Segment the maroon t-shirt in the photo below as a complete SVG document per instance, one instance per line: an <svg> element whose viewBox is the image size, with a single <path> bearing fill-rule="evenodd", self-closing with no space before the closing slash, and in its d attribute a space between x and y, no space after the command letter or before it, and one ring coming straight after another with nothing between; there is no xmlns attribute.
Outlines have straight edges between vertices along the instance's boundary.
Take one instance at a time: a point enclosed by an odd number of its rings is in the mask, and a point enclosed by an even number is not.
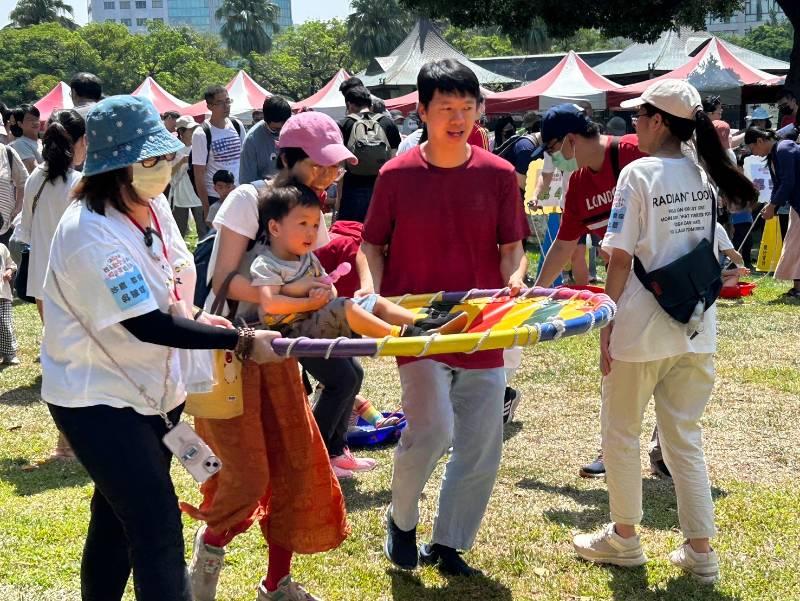
<svg viewBox="0 0 800 601"><path fill-rule="evenodd" d="M440 168L426 162L418 146L390 161L381 169L370 204L363 232L364 241L377 246L388 245L380 293L385 296L468 290L475 288L502 288L506 283L501 275L499 245L521 241L530 233L519 194L515 171L511 163L475 146L468 161L457 168ZM502 349L471 354L449 354L426 357L460 368L478 369L502 367ZM406 357L397 359L401 365L416 359Z"/></svg>
<svg viewBox="0 0 800 601"><path fill-rule="evenodd" d="M560 226L557 236L559 240L571 241L579 239L591 233L603 238L611 211L612 203L617 183L611 160L611 135L606 142L605 158L601 169L596 173L586 166L573 172L570 178ZM638 149L638 135L629 134L619 138L618 146L620 170L631 162L646 155Z"/></svg>

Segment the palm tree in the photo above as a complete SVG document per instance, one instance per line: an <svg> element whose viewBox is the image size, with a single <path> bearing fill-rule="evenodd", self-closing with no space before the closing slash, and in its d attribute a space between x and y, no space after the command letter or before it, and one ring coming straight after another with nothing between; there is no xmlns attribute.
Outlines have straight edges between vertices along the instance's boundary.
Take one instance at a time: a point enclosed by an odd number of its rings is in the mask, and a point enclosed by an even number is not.
<svg viewBox="0 0 800 601"><path fill-rule="evenodd" d="M415 19L414 15L401 8L397 0L352 0L351 7L354 11L347 18L348 37L350 41L353 54L358 57L369 60L377 56L386 56L405 38Z"/></svg>
<svg viewBox="0 0 800 601"><path fill-rule="evenodd" d="M215 14L216 18L221 22L220 34L230 49L245 57L249 56L251 52L262 53L268 52L272 45L272 39L278 29L279 6L267 0L225 0Z"/></svg>
<svg viewBox="0 0 800 601"><path fill-rule="evenodd" d="M74 16L73 7L60 0L19 0L14 9L9 13L10 27L25 27L42 23L55 22L69 29L75 29L79 27L73 20Z"/></svg>

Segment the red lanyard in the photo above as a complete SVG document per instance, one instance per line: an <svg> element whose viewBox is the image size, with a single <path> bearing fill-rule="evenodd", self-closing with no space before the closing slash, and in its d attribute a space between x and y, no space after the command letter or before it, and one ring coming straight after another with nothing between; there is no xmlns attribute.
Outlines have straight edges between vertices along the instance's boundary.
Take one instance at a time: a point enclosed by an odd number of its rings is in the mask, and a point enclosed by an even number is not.
<svg viewBox="0 0 800 601"><path fill-rule="evenodd" d="M152 233L155 232L161 242L162 252L167 264L172 271L172 266L169 259L166 243L164 239L158 218L151 206L148 208L155 227L155 231L151 228L144 228L127 214L125 215L133 225L142 233L145 238L145 245L149 236L152 244ZM172 279L174 294L177 300L180 300L180 295L177 287L177 283L173 273L171 279Z"/></svg>

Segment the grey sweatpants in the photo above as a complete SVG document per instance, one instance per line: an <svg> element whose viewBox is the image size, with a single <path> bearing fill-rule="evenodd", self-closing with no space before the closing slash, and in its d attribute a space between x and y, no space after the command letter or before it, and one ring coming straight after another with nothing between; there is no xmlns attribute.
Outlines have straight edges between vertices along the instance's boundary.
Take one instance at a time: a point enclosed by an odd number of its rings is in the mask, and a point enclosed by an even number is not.
<svg viewBox="0 0 800 601"><path fill-rule="evenodd" d="M490 498L500 464L502 448L502 418L504 391L506 382L504 368L468 369L454 368L434 360L421 360L399 367L402 390L402 406L407 423L395 452L392 486L392 518L401 530L411 530L419 521L419 498L437 463L452 444L452 452L446 464L433 531L432 542L458 549L468 549L472 546Z"/></svg>

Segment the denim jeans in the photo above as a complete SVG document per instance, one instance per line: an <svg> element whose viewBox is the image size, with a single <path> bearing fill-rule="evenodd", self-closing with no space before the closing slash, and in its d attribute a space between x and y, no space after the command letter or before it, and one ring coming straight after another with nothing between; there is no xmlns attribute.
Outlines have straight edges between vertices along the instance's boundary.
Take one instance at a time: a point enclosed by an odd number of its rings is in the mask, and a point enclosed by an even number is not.
<svg viewBox="0 0 800 601"><path fill-rule="evenodd" d="M192 597L186 570L181 518L177 498L169 472L172 455L162 441L167 427L160 416L144 416L131 409L120 409L104 405L76 408L68 408L47 404L57 426L70 442L77 457L95 483L95 488L91 503L91 516L81 564L81 592L83 601L120 601L132 570L136 601L191 601ZM183 405L168 414L173 423L178 423Z"/></svg>
<svg viewBox="0 0 800 601"><path fill-rule="evenodd" d="M330 457L341 456L346 445L345 438L356 395L360 391L363 380L363 370L355 358L300 358L301 366L323 385L324 389L314 409L314 416Z"/></svg>

